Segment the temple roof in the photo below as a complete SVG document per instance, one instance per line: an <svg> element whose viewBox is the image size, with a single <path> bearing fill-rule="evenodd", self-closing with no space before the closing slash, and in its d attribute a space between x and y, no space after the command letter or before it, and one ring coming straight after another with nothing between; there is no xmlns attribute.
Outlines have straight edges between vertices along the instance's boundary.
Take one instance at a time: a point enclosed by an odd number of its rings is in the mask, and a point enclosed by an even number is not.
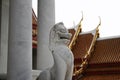
<svg viewBox="0 0 120 80"><path fill-rule="evenodd" d="M80 64L82 60L82 59L85 55L86 52L90 46L93 36L92 33L87 33L89 34L81 34L80 36L80 33L76 41L76 45L72 48L72 51L74 55L75 60L75 64ZM69 32L72 33L72 37L74 35L75 31L74 29L70 29ZM71 37L71 39L72 39L72 38Z"/></svg>
<svg viewBox="0 0 120 80"><path fill-rule="evenodd" d="M93 54L93 56L90 61L90 64L105 63L112 62L116 62L120 61L120 36L116 36L118 37L112 37L102 38L98 38L95 45L95 48L92 54ZM85 55L87 50L90 46L93 36L92 31L93 33L93 30L85 33L80 33L77 39L76 44L73 48L72 50L76 61L77 60L79 59L79 64L80 62L80 61L84 56ZM73 34L75 33L75 30L74 29L70 29L69 32Z"/></svg>
<svg viewBox="0 0 120 80"><path fill-rule="evenodd" d="M32 11L32 44L33 48L37 48L37 18L33 10Z"/></svg>
<svg viewBox="0 0 120 80"><path fill-rule="evenodd" d="M120 37L116 38L111 38L107 39L97 40L96 44L95 45L95 49L93 53L93 56L95 56L91 58L90 63L90 64L101 63L103 63L116 62L120 61Z"/></svg>
<svg viewBox="0 0 120 80"><path fill-rule="evenodd" d="M87 74L104 74L113 73L111 74L116 73L120 73L120 36L114 36L112 37L102 38L98 38L96 41L93 52L92 51L92 56L91 56L89 61L88 63L88 67L85 72ZM74 59L75 59L74 61L75 65L80 65L82 62L86 53L90 46L93 38L94 34L93 35L94 30L86 32L81 32L78 37L76 41L76 43L72 49L72 51L74 55ZM71 29L68 31L74 35L75 31L74 29Z"/></svg>
<svg viewBox="0 0 120 80"><path fill-rule="evenodd" d="M33 10L32 11L32 23L34 28L34 25L37 25L37 18Z"/></svg>

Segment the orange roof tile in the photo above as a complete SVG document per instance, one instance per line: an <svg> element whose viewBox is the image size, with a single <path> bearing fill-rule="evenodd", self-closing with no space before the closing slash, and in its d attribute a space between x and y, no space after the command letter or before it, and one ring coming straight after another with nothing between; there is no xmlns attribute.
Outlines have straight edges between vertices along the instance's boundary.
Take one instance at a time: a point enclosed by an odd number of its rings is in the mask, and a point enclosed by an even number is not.
<svg viewBox="0 0 120 80"><path fill-rule="evenodd" d="M93 35L90 33L86 34L83 34L79 35L76 41L76 44L73 46L72 51L74 55L74 57L75 61L74 59L75 64L80 64L82 59L86 53L89 48L93 38ZM75 30L74 32L71 28L70 34L71 32L74 36Z"/></svg>
<svg viewBox="0 0 120 80"><path fill-rule="evenodd" d="M100 64L104 64L105 67L105 63L106 65L110 65L110 63L111 63L115 65L114 63L119 63L120 65L120 36L119 38L109 39L102 40L98 40L95 45L95 49L92 55L91 59L89 63L90 64L92 65L93 63L94 65L97 64L95 65ZM100 65L102 66L104 66L102 65Z"/></svg>

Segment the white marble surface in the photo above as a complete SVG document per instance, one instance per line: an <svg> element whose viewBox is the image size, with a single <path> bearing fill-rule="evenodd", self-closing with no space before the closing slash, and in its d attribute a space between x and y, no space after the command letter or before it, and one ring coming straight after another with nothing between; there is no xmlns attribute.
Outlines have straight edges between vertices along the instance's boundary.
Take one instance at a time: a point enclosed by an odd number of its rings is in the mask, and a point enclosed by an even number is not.
<svg viewBox="0 0 120 80"><path fill-rule="evenodd" d="M38 76L39 76L42 71L38 70L32 70L32 80L36 80Z"/></svg>
<svg viewBox="0 0 120 80"><path fill-rule="evenodd" d="M1 4L2 9L1 12L2 10L1 15L1 26L0 29L1 27L0 40L1 38L0 43L0 74L5 73L7 73L7 64L8 50L8 36L9 22L9 0L2 0L1 3L2 1L2 6Z"/></svg>
<svg viewBox="0 0 120 80"><path fill-rule="evenodd" d="M39 76L42 71L38 70L32 70L32 80L36 80L38 76ZM7 78L7 74L5 73L1 73L0 76L0 80L2 79L6 79Z"/></svg>
<svg viewBox="0 0 120 80"><path fill-rule="evenodd" d="M48 47L49 43L49 35L50 29L55 23L55 0L38 0L38 33L37 37L38 36L37 53L37 69L41 70L45 70L47 68L51 67L53 65L53 61L52 56L50 52Z"/></svg>
<svg viewBox="0 0 120 80"><path fill-rule="evenodd" d="M10 8L9 23L9 30L8 47L8 59L7 76L7 80L32 80L32 16L31 18L32 14L32 0L10 0L10 6L9 10Z"/></svg>

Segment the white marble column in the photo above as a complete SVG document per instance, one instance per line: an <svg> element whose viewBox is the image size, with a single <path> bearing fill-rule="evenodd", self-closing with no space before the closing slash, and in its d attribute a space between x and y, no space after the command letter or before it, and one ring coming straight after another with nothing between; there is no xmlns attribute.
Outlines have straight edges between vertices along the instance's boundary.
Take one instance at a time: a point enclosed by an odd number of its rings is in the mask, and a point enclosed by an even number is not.
<svg viewBox="0 0 120 80"><path fill-rule="evenodd" d="M43 70L51 66L52 66L53 62L53 59L50 51L49 50L48 46L49 44L49 36L50 28L53 27L54 23L55 25L55 0L38 0L38 41L37 56L37 69Z"/></svg>
<svg viewBox="0 0 120 80"><path fill-rule="evenodd" d="M7 80L32 80L32 0L10 0L10 9L9 30L9 36L8 41L9 39L8 52L8 69Z"/></svg>
<svg viewBox="0 0 120 80"><path fill-rule="evenodd" d="M9 0L1 0L1 5L2 3L1 8L2 8L1 11L1 23L0 27L1 25L0 38L0 76L2 74L6 74L7 72L7 63L8 49L8 30L9 26L8 28L9 24Z"/></svg>

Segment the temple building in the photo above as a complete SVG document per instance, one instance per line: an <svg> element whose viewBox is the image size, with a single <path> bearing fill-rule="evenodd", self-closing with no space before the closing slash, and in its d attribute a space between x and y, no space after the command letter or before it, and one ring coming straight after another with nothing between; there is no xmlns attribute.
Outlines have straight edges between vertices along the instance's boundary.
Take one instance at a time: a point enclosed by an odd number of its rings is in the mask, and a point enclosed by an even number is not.
<svg viewBox="0 0 120 80"><path fill-rule="evenodd" d="M55 23L55 8L54 4L55 4L54 0L48 1L50 0L38 0L38 16L37 18L32 8L32 0L0 0L0 80L36 80L36 79L40 72L40 70L44 70L48 68L53 65L53 61L52 56L48 48L49 42L49 33L50 29ZM100 36L99 30L100 24L93 30L85 32L82 31L82 26L80 22L77 28L78 29L69 29L69 31L72 35L72 37L69 45L67 46L72 50L74 57L74 67L73 80L119 80L120 78L120 36L117 36L102 38Z"/></svg>
<svg viewBox="0 0 120 80"><path fill-rule="evenodd" d="M72 47L71 49L74 55L74 69L73 80L119 80L120 78L120 36L116 36L101 38L100 35L99 31L99 27L101 23L93 30L84 32L82 30L82 26L79 27L81 28L75 29L69 29L69 31L72 35L71 42L75 37L76 32L79 32L75 40L75 42L73 42ZM37 48L36 50L37 45L36 36L38 35L34 36L33 37L33 53L34 57L36 60ZM36 29L37 25L33 24L33 30ZM33 65L35 69L36 62L35 64L35 60L34 60L35 65ZM83 69L81 69L82 67L83 65Z"/></svg>

